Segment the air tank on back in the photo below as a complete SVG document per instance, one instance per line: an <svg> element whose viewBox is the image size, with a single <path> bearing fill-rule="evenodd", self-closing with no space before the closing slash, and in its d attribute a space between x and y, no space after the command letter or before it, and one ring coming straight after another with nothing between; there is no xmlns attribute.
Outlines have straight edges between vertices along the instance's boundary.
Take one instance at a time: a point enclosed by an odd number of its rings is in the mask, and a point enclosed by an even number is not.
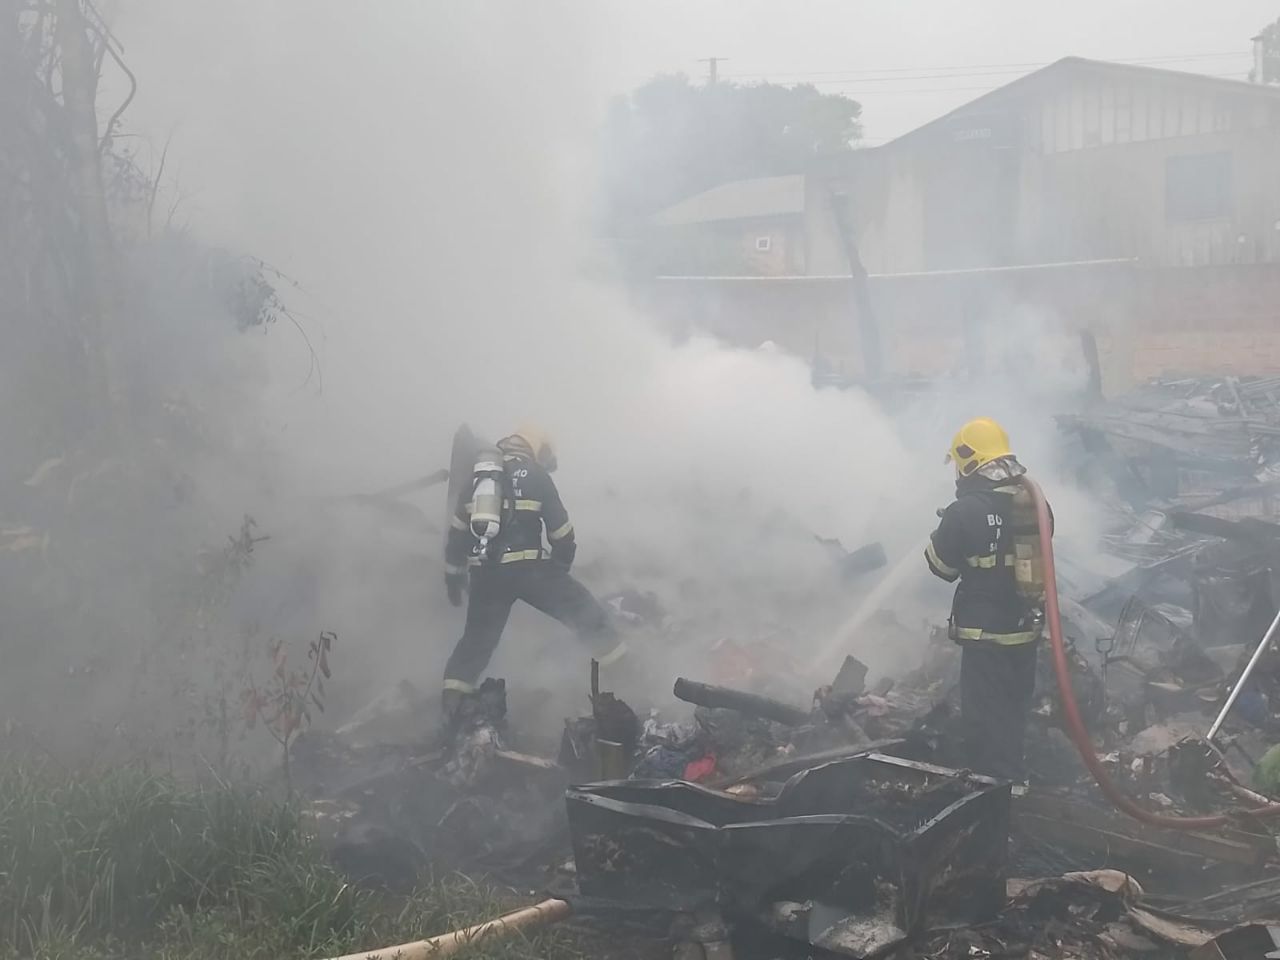
<svg viewBox="0 0 1280 960"><path fill-rule="evenodd" d="M1015 577L1018 589L1022 595L1036 605L1043 604L1045 597L1045 571L1043 547L1039 531L1036 508L1029 490L1020 483L1013 499L1012 514Z"/></svg>
<svg viewBox="0 0 1280 960"><path fill-rule="evenodd" d="M480 449L472 470L473 482L470 521L471 531L478 540L482 552L501 531L504 490L504 466L502 452L492 446Z"/></svg>

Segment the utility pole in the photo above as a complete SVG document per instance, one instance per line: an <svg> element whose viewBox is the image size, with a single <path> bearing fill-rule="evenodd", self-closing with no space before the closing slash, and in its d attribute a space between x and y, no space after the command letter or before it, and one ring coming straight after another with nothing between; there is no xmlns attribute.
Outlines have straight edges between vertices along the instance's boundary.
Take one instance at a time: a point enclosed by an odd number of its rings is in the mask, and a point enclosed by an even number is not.
<svg viewBox="0 0 1280 960"><path fill-rule="evenodd" d="M717 83L718 77L718 64L722 62L727 62L727 58L711 57L709 58L701 58L698 62L708 64L708 71L707 86L713 86Z"/></svg>
<svg viewBox="0 0 1280 960"><path fill-rule="evenodd" d="M831 211L848 261L853 290L862 354L864 376L867 382L874 385L884 377L884 364L879 325L870 291L869 278L859 253L849 196L832 189L828 197Z"/></svg>

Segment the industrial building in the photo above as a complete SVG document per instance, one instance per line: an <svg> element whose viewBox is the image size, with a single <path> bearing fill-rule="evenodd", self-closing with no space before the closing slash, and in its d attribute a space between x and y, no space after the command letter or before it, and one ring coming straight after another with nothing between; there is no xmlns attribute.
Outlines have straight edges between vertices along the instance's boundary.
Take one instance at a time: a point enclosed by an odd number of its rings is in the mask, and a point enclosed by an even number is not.
<svg viewBox="0 0 1280 960"><path fill-rule="evenodd" d="M1096 346L1106 386L1119 389L1138 378L1184 372L1280 373L1280 87L1070 57L1020 78L880 147L827 158L801 174L725 184L658 213L647 238L661 274L646 292L658 315L678 329L704 329L745 346L770 340L853 377L978 375L990 370L992 331L1023 323L1083 333Z"/></svg>

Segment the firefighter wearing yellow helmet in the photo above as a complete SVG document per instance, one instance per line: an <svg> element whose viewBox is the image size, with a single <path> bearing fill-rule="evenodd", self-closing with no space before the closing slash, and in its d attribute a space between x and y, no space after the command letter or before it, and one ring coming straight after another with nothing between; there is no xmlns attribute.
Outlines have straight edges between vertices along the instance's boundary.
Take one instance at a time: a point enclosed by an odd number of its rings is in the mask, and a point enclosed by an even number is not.
<svg viewBox="0 0 1280 960"><path fill-rule="evenodd" d="M961 646L961 721L967 764L975 771L1015 781L1023 780L1024 734L1035 686L1037 651L1043 620L1043 575L1038 565L1039 535L1028 494L1018 479L1027 472L1014 455L1006 431L991 418L977 418L964 424L953 438L947 458L956 468L956 500L943 511L925 553L930 571L947 582L957 582L949 624L950 637Z"/></svg>
<svg viewBox="0 0 1280 960"><path fill-rule="evenodd" d="M627 652L601 603L569 572L576 554L575 530L551 476L557 465L554 444L543 430L526 424L489 449L482 449L476 459L472 481L462 485L452 516L445 554L447 591L451 603L459 607L470 579L465 628L445 668L443 701L446 717L452 717L462 699L471 693L497 647L514 603L519 599L571 628L592 648L593 655L604 667L619 661Z"/></svg>

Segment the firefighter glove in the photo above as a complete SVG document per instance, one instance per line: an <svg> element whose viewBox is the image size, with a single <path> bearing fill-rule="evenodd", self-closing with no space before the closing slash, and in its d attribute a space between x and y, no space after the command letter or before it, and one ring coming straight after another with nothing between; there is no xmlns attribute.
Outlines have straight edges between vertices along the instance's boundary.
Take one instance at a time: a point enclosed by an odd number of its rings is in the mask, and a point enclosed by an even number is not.
<svg viewBox="0 0 1280 960"><path fill-rule="evenodd" d="M450 573L445 575L445 583L449 601L453 606L458 607L462 605L463 599L463 593L466 581L466 577L465 573Z"/></svg>
<svg viewBox="0 0 1280 960"><path fill-rule="evenodd" d="M576 553L576 543L571 540L564 542L553 544L550 555L550 560L566 572L571 569Z"/></svg>

